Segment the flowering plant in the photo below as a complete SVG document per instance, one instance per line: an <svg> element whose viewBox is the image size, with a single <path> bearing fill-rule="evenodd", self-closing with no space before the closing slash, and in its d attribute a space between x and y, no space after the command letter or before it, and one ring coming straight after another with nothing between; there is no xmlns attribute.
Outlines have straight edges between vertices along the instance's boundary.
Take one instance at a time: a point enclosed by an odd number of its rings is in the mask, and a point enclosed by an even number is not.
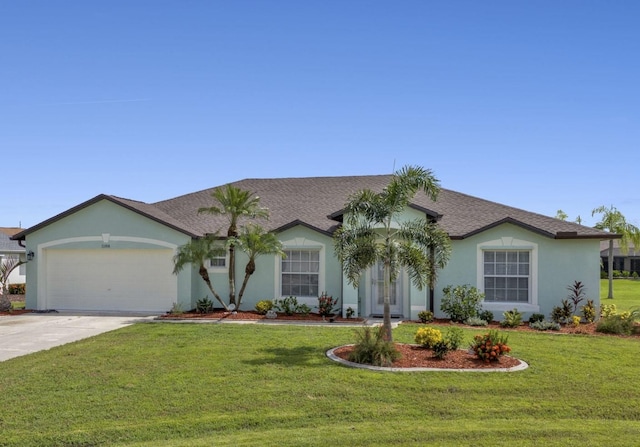
<svg viewBox="0 0 640 447"><path fill-rule="evenodd" d="M497 331L490 331L487 333L479 335L475 335L472 343L470 347L471 351L480 359L488 363L492 361L498 361L500 356L510 352L511 348L507 344L507 336L500 335Z"/></svg>
<svg viewBox="0 0 640 447"><path fill-rule="evenodd" d="M331 295L329 295L324 291L318 299L318 311L319 315L324 316L330 316L338 312L337 306L338 304L338 298L334 299Z"/></svg>

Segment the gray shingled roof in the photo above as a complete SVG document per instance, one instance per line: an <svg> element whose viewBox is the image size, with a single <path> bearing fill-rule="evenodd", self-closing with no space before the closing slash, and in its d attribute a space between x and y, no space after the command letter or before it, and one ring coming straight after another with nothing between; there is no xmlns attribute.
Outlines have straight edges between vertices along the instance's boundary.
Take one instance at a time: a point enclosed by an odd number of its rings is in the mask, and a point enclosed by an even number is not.
<svg viewBox="0 0 640 447"><path fill-rule="evenodd" d="M614 252L613 250L614 257L636 257L640 256L640 250L636 251L634 245L630 243L626 254L624 254L620 248L619 240L614 240ZM602 241L600 244L600 253L601 257L608 257L609 249L609 241Z"/></svg>
<svg viewBox="0 0 640 447"><path fill-rule="evenodd" d="M254 193L260 197L260 204L270 210L270 219L260 223L269 230L280 230L296 223L301 223L326 233L332 233L340 223L329 217L342 209L351 194L366 188L379 192L389 183L390 175L372 176L293 178L269 179L245 179L231 184ZM559 238L585 238L608 239L611 235L602 231L496 203L446 189L442 189L435 203L422 193L417 194L413 203L419 207L442 216L439 223L452 239L464 238L504 222L511 222L550 237ZM197 208L213 206L211 192L216 188L211 188L153 204L166 213L182 220L185 224L203 234L213 232L226 226L225 217L197 213Z"/></svg>
<svg viewBox="0 0 640 447"><path fill-rule="evenodd" d="M20 232L22 229L14 228L0 228L0 253L25 253L25 248L19 245L18 241L13 240L12 241L10 237Z"/></svg>
<svg viewBox="0 0 640 447"><path fill-rule="evenodd" d="M247 179L231 183L239 188L253 192L260 197L260 205L269 209L270 219L258 222L268 230L279 231L297 224L302 224L330 235L340 224L334 216L339 215L350 195L362 189L382 190L390 181L390 175L373 176L325 177L265 179ZM441 216L439 223L452 239L462 239L505 222L509 222L552 238L591 238L603 240L618 236L591 228L496 203L446 189L442 189L435 203L422 193L416 195L413 205L429 214ZM109 200L191 236L198 236L219 231L224 234L228 223L225 216L217 216L197 213L198 208L214 206L214 200L211 195L215 187L151 204L107 195L100 195L15 236L21 238L34 231L99 200Z"/></svg>

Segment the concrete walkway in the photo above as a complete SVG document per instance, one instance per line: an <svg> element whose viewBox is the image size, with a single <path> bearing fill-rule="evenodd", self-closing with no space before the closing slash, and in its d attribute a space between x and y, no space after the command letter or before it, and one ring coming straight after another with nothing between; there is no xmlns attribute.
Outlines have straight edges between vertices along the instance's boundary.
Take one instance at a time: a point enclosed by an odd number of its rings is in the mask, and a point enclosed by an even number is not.
<svg viewBox="0 0 640 447"><path fill-rule="evenodd" d="M28 313L26 314L7 317L0 317L0 362L16 357L47 349L124 327L139 322L148 321L156 317L145 315L97 315L62 313L50 313L44 314Z"/></svg>

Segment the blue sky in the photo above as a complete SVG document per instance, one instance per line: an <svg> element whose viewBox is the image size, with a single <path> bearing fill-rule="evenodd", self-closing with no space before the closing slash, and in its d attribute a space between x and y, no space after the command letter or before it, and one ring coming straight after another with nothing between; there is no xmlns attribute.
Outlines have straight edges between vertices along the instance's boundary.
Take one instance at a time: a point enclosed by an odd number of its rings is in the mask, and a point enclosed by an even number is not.
<svg viewBox="0 0 640 447"><path fill-rule="evenodd" d="M445 188L552 216L560 209L592 226L591 210L599 205L615 206L633 223L640 226L637 165L640 137L640 1L326 1L161 1L0 1L0 143L5 189L0 206L0 226L31 226L103 192L150 203L245 178L386 174L408 163L432 169Z"/></svg>

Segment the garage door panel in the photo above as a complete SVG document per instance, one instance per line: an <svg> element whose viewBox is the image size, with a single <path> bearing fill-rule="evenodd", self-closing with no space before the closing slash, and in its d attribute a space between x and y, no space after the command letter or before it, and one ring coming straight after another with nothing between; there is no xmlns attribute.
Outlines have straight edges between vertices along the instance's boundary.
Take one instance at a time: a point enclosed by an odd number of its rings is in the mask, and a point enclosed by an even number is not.
<svg viewBox="0 0 640 447"><path fill-rule="evenodd" d="M128 311L147 311L162 312L168 310L177 298L177 278L173 273L172 250L167 249L145 250L136 249L128 250L102 249L98 250L47 250L47 307L53 309Z"/></svg>

